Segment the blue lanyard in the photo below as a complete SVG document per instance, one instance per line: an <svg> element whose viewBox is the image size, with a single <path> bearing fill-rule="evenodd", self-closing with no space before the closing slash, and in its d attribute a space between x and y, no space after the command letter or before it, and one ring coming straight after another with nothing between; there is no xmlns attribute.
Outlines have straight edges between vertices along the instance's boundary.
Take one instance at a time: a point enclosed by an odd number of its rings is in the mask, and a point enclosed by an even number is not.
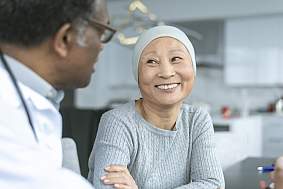
<svg viewBox="0 0 283 189"><path fill-rule="evenodd" d="M36 142L38 142L38 138L35 131L33 123L31 117L30 112L26 103L23 97L23 95L20 89L16 79L6 60L3 55L2 51L0 49L0 57L5 69L6 69L11 78L13 84L22 103L28 119L29 123L30 126L34 135Z"/></svg>

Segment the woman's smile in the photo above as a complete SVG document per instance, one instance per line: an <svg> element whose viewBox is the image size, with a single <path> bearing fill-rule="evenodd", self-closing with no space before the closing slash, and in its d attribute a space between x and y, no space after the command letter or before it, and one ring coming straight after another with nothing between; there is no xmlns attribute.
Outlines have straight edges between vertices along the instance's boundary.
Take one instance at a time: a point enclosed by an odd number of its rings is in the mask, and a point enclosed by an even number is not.
<svg viewBox="0 0 283 189"><path fill-rule="evenodd" d="M174 92L176 88L181 84L179 83L169 83L167 84L163 84L155 85L156 88L164 92Z"/></svg>

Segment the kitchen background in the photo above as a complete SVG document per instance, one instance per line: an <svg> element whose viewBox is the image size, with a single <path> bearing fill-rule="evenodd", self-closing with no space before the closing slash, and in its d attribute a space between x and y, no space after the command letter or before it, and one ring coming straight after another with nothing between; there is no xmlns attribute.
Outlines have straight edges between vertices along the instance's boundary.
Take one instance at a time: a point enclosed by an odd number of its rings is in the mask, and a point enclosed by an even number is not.
<svg viewBox="0 0 283 189"><path fill-rule="evenodd" d="M283 94L283 74L279 72L281 69L283 73L283 37L282 39L283 30L283 11L283 1L265 1L261 0L237 1L227 1L223 0L211 1L192 1L186 0L174 2L169 0L157 0L153 1L144 1L144 4L161 20L169 24L178 26L188 33L195 47L198 60L198 73L196 83L192 94L188 99L189 103L205 104L209 106L213 112L217 112L221 107L226 106L240 110L245 106L251 110L267 108L268 104L273 102ZM132 46L124 46L116 39L112 43L105 47L97 65L97 70L92 79L91 85L86 89L76 91L75 98L75 106L82 108L101 108L132 99L138 95L137 85L132 75L131 68L131 50ZM112 20L118 18L127 20L129 0L113 0L108 2ZM190 36L190 30L201 36L197 40L194 36ZM130 37L137 33L130 33Z"/></svg>
<svg viewBox="0 0 283 189"><path fill-rule="evenodd" d="M216 0L212 1L202 0L195 1L191 0L145 0L141 1L119 0L108 0L109 10L111 14L112 22L126 38L138 35L137 29L146 28L156 24L164 23L177 26L187 33L195 47L198 62L196 82L191 95L185 100L189 103L208 109L212 116L214 122L218 152L224 168L228 167L234 163L247 157L254 156L274 157L283 154L283 119L281 115L283 108L281 98L283 91L283 0L277 0ZM80 153L86 155L80 159L84 175L87 169L86 163L88 154L91 149L101 114L105 111L139 96L137 85L132 75L131 64L132 45L124 45L131 40L127 41L118 33L113 41L105 47L101 55L91 82L88 88L74 91L67 91L62 110L64 118L65 136L73 136L77 141ZM147 9L150 13L144 13Z"/></svg>

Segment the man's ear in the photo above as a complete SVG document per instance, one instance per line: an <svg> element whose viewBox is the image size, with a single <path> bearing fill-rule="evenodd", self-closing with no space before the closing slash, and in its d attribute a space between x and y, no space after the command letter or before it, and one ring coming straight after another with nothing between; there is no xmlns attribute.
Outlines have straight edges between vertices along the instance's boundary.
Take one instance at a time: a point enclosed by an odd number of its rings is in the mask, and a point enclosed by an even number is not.
<svg viewBox="0 0 283 189"><path fill-rule="evenodd" d="M66 57L67 56L70 49L72 45L72 41L74 40L74 32L71 26L71 24L63 24L55 34L54 36L53 45L52 43L55 52L60 56L62 57Z"/></svg>

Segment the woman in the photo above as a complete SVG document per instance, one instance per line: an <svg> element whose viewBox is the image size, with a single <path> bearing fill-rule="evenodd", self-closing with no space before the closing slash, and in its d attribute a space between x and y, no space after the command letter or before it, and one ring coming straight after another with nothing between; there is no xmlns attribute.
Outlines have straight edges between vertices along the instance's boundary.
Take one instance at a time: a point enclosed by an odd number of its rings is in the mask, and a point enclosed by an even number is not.
<svg viewBox="0 0 283 189"><path fill-rule="evenodd" d="M215 146L212 140L213 130L211 119L208 113L198 108L183 104L184 99L190 94L193 85L196 72L196 66L194 49L190 41L184 33L175 27L167 26L157 26L144 32L139 39L135 47L133 57L133 72L139 86L142 98L105 113L102 117L94 146L89 163L90 168L89 179L94 185L96 189L103 188L143 188L147 189L186 188L208 189L224 187L223 173L215 155Z"/></svg>

